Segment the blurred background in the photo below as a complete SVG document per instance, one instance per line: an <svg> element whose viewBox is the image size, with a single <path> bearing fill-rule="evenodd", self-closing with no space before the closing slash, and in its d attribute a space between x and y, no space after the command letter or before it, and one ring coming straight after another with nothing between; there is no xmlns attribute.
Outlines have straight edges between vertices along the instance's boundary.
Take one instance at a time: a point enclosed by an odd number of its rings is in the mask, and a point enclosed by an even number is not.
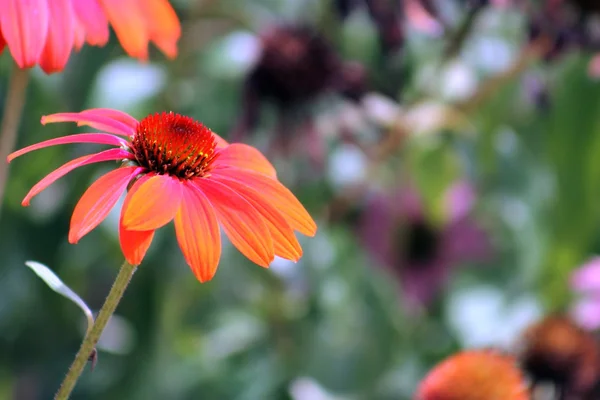
<svg viewBox="0 0 600 400"><path fill-rule="evenodd" d="M600 323L600 293L583 300L571 283L571 273L600 251L600 60L600 8L595 1L416 0L172 0L184 28L177 59L169 62L154 48L150 63L142 64L126 56L114 37L106 48L87 47L72 56L64 73L48 76L34 69L17 147L75 132L74 124L39 125L41 115L97 107L117 108L139 119L154 112L168 110L192 116L229 140L255 145L276 165L280 180L296 194L318 223L317 237L300 239L305 254L298 264L276 259L268 271L251 264L227 242L214 280L200 285L184 262L171 225L161 229L101 341L97 368L81 378L72 399L292 399L297 400L410 399L418 382L435 363L459 349L489 347L512 350L526 327L552 312L569 313L589 329ZM114 165L97 164L76 170L40 194L27 209L19 204L32 185L67 160L96 151L98 146L72 145L44 149L12 163L0 226L0 399L51 399L79 346L86 326L82 314L73 304L51 291L23 263L31 259L48 265L95 310L99 310L122 261L118 243L116 212L75 246L66 242L71 211L86 187ZM0 59L0 103L3 107L12 60L5 52ZM590 313L578 312L582 300Z"/></svg>

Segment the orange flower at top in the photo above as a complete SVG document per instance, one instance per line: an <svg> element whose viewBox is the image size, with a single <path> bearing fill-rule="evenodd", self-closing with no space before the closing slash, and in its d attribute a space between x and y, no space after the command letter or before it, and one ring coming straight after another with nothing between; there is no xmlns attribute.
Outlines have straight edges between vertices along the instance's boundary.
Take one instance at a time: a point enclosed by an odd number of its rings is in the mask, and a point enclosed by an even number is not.
<svg viewBox="0 0 600 400"><path fill-rule="evenodd" d="M180 23L177 16L167 0L0 0L0 52L6 44L14 60L21 69L28 68L38 65L47 73L60 72L66 64L73 48L79 50L86 41L89 45L103 46L109 41L109 22L113 27L120 42L127 53L131 56L145 61L148 57L148 43L152 42L171 59L177 55L177 42L181 33Z"/></svg>
<svg viewBox="0 0 600 400"><path fill-rule="evenodd" d="M461 352L450 357L439 364L432 370L420 384L415 399L420 400L530 400L524 377L517 366L516 360L511 357L493 351L479 350Z"/></svg>
<svg viewBox="0 0 600 400"><path fill-rule="evenodd" d="M173 220L179 245L188 264L201 282L209 281L216 271L221 251L219 224L235 247L252 261L267 268L276 255L296 262L301 257L302 250L294 234L294 229L310 237L316 233L316 224L294 195L277 180L274 168L258 150L243 144L229 144L206 127L190 118L172 113L153 114L139 121L122 112L108 109L91 109L76 113L61 113L42 117L42 124L71 121L110 133L84 133L53 139L27 147L10 155L8 161L31 151L55 145L71 143L93 143L118 146L112 149L81 157L71 161L49 174L31 189L22 202L25 207L32 198L52 183L74 169L87 164L113 160L123 160L122 166L102 176L87 189L74 209L69 232L69 242L75 243L105 219L124 191L129 188L121 212L119 237L122 250L128 262L135 265L140 264L152 240L155 230Z"/></svg>

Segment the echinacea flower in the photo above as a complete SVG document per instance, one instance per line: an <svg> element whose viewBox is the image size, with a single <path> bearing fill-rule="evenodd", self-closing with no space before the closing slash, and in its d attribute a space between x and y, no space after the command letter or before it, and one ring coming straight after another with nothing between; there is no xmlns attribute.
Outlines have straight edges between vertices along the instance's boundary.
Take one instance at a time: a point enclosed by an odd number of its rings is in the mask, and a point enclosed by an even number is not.
<svg viewBox="0 0 600 400"><path fill-rule="evenodd" d="M292 193L277 180L273 166L255 148L242 144L229 144L206 127L190 118L172 113L152 114L139 121L122 112L109 109L91 109L76 113L60 113L42 117L42 124L70 121L109 133L83 133L48 140L14 152L8 157L8 161L31 151L55 145L73 143L97 143L117 147L72 160L51 173L34 186L21 203L26 207L32 198L52 183L74 169L88 164L112 160L123 161L122 166L102 176L89 187L77 204L72 215L68 238L70 243L76 243L105 219L124 191L128 189L121 211L119 234L121 248L128 262L134 265L140 264L152 240L155 230L173 220L177 239L186 261L201 282L209 281L216 271L221 251L219 225L237 249L252 261L267 268L276 255L296 262L301 257L302 250L294 234L294 229L310 237L316 233L316 226L312 218Z"/></svg>
<svg viewBox="0 0 600 400"><path fill-rule="evenodd" d="M526 400L530 398L524 376L518 368L516 360L509 356L490 350L472 350L461 352L449 357L432 369L419 385L416 395L414 400Z"/></svg>
<svg viewBox="0 0 600 400"><path fill-rule="evenodd" d="M73 48L80 49L86 41L90 45L103 46L109 41L109 23L112 25L121 44L129 55L144 60L148 59L148 43L152 42L169 57L174 58L177 53L177 44L181 31L179 20L173 9L167 0L0 0L0 51L6 45L19 68L24 69L39 65L47 73L61 71L66 64Z"/></svg>
<svg viewBox="0 0 600 400"><path fill-rule="evenodd" d="M529 376L533 384L544 383L549 383L554 385L556 389L565 399L598 398L597 396L590 396L599 388L600 378L600 348L594 336L577 325L574 321L567 317L558 315L554 315L545 318L526 329L519 344L519 358L524 370Z"/></svg>
<svg viewBox="0 0 600 400"><path fill-rule="evenodd" d="M368 253L380 264L387 267L400 281L403 297L409 309L427 305L438 293L448 279L453 268L466 261L477 262L485 261L490 257L491 249L490 239L487 234L472 217L471 210L476 199L474 191L468 182L458 182L451 186L446 193L445 198L446 221L441 225L437 225L429 219L425 212L419 193L410 185L389 193L381 192L375 193L368 198L359 222L358 234Z"/></svg>
<svg viewBox="0 0 600 400"><path fill-rule="evenodd" d="M595 256L587 261L573 272L572 271L570 282L571 289L577 294L572 307L571 313L575 321L584 328L591 330L595 330L600 328L600 256Z"/></svg>

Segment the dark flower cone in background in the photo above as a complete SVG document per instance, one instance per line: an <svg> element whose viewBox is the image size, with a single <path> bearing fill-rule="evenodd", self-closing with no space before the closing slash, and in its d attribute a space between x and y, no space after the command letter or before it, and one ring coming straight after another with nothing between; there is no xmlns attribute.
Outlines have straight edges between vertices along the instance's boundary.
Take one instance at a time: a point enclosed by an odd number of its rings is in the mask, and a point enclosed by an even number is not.
<svg viewBox="0 0 600 400"><path fill-rule="evenodd" d="M240 141L253 131L260 120L261 105L271 103L276 107L278 115L275 137L271 144L272 152L285 153L291 152L293 137L301 133L308 140L302 146L308 149L309 155L319 164L323 163L324 151L320 138L314 127L310 113L306 108L321 96L327 93L336 93L353 100L358 100L367 90L367 71L360 63L343 61L328 41L317 31L310 27L278 24L267 27L260 35L261 49L261 56L247 77L244 83L240 116L229 137L234 141ZM298 123L292 124L292 120Z"/></svg>
<svg viewBox="0 0 600 400"><path fill-rule="evenodd" d="M251 85L261 98L271 99L277 104L283 107L310 99L322 92L328 87L339 67L339 60L335 52L329 43L313 29L307 27L285 26L276 25L268 28L260 35L263 51L260 61L250 75L249 79Z"/></svg>
<svg viewBox="0 0 600 400"><path fill-rule="evenodd" d="M529 327L523 334L520 346L520 358L523 368L530 377L534 385L543 382L551 383L567 398L583 398L593 392L599 381L600 373L600 354L597 341L592 334L584 330L567 317L561 316L550 316Z"/></svg>
<svg viewBox="0 0 600 400"><path fill-rule="evenodd" d="M587 12L591 12L600 13L600 3L596 0L570 0L570 2L580 9L583 13Z"/></svg>
<svg viewBox="0 0 600 400"><path fill-rule="evenodd" d="M310 28L281 25L276 25L267 28L260 36L262 50L261 57L246 79L243 90L241 115L230 136L235 141L241 140L254 129L260 118L261 105L265 102L272 102L277 108L280 114L285 112L292 107L300 105L317 96L327 90L339 66L339 60L330 45L319 35Z"/></svg>
<svg viewBox="0 0 600 400"><path fill-rule="evenodd" d="M413 400L526 400L530 399L525 379L518 367L516 360L509 356L490 350L463 351L451 356L434 367L421 382Z"/></svg>

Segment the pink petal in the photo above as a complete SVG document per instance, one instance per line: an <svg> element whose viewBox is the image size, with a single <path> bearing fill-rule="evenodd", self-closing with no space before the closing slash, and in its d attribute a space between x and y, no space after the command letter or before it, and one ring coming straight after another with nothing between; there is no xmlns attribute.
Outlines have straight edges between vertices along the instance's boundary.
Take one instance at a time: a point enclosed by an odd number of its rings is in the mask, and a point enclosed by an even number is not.
<svg viewBox="0 0 600 400"><path fill-rule="evenodd" d="M51 22L48 27L48 32L45 45L39 60L40 67L48 74L61 71L63 70L68 60L74 44L75 24L75 16L71 0L53 0L48 2L50 18Z"/></svg>
<svg viewBox="0 0 600 400"><path fill-rule="evenodd" d="M41 118L41 123L44 125L48 123L65 122L76 122L78 126L83 126L87 125L100 130L119 135L128 136L132 136L135 132L130 126L116 119L108 117L102 113L96 113L91 110L87 110L79 113L60 113L48 115Z"/></svg>
<svg viewBox="0 0 600 400"><path fill-rule="evenodd" d="M77 168L88 164L106 161L119 160L127 158L131 155L127 151L120 149L110 149L99 153L84 156L71 161L65 164L49 174L40 181L31 189L22 202L22 206L28 206L32 198L54 182L71 171Z"/></svg>
<svg viewBox="0 0 600 400"><path fill-rule="evenodd" d="M23 69L36 65L45 43L47 35L49 22L49 13L47 0L0 0L0 25L3 36L8 45L10 52L18 66Z"/></svg>
<svg viewBox="0 0 600 400"><path fill-rule="evenodd" d="M40 149L57 145L80 143L88 143L103 144L119 146L126 146L128 142L118 137L109 134L101 133L86 133L82 134L76 134L52 139L35 144L24 148L12 153L7 157L7 161L9 162L18 157L29 152ZM132 156L129 152L129 156L123 158L131 158Z"/></svg>
<svg viewBox="0 0 600 400"><path fill-rule="evenodd" d="M124 228L128 230L143 231L157 229L163 226L172 220L180 207L182 196L182 183L179 179L166 175L153 175L145 182L140 187L136 193L131 196L130 203L124 212L123 223Z"/></svg>
<svg viewBox="0 0 600 400"><path fill-rule="evenodd" d="M596 256L588 260L571 274L570 285L574 291L585 293L593 293L600 294L600 257Z"/></svg>
<svg viewBox="0 0 600 400"><path fill-rule="evenodd" d="M69 242L73 244L78 242L81 238L101 223L108 215L132 179L142 172L143 168L133 166L131 167L125 167L114 170L102 176L89 187L77 203L72 215L69 236Z"/></svg>
<svg viewBox="0 0 600 400"><path fill-rule="evenodd" d="M224 168L233 167L250 170L267 175L272 177L276 177L276 171L272 164L255 148L245 144L235 143L224 148L219 152L214 165L215 168Z"/></svg>
<svg viewBox="0 0 600 400"><path fill-rule="evenodd" d="M268 228L273 240L275 255L293 261L298 261L302 254L302 249L291 228L278 209L272 205L257 191L237 181L230 180L213 177L213 180L217 181L228 187L237 193L252 205L262 217Z"/></svg>
<svg viewBox="0 0 600 400"><path fill-rule="evenodd" d="M272 238L266 225L261 216L251 204L228 187L218 182L208 179L197 179L193 181L197 186L207 197L216 212L221 225L234 246L243 254L252 261L261 266L268 267L274 258L274 250Z"/></svg>
<svg viewBox="0 0 600 400"><path fill-rule="evenodd" d="M476 202L476 194L472 185L466 181L460 181L451 185L444 195L444 205L446 214L450 221L456 221L468 217Z"/></svg>
<svg viewBox="0 0 600 400"><path fill-rule="evenodd" d="M211 172L213 176L240 182L254 189L260 193L273 205L278 209L292 228L308 236L315 236L317 228L315 222L295 196L284 186L278 181L263 174L257 173L250 171L233 168L227 169L216 169Z"/></svg>
<svg viewBox="0 0 600 400"><path fill-rule="evenodd" d="M221 252L221 242L218 222L212 206L204 194L189 182L184 182L181 205L175 217L174 221L177 239L180 247L188 264L200 282L205 282L212 279L217 269Z"/></svg>
<svg viewBox="0 0 600 400"><path fill-rule="evenodd" d="M151 244L155 230L143 231L134 231L126 230L123 226L123 221L124 211L128 208L131 198L141 186L145 182L151 177L148 175L144 175L136 181L127 194L121 212L119 227L119 238L122 251L127 261L133 265L140 265Z"/></svg>
<svg viewBox="0 0 600 400"><path fill-rule="evenodd" d="M78 20L84 30L86 39L88 44L98 46L103 46L108 42L109 36L109 32L108 21L100 5L97 0L75 0L73 3L75 12Z"/></svg>
<svg viewBox="0 0 600 400"><path fill-rule="evenodd" d="M79 114L86 115L93 115L103 117L105 117L122 122L128 126L134 131L137 127L139 123L135 118L124 112L118 110L103 108L95 108L91 109L85 110Z"/></svg>
<svg viewBox="0 0 600 400"><path fill-rule="evenodd" d="M570 313L577 324L590 331L600 329L600 296L596 295L584 296L583 298L577 299L571 308Z"/></svg>

